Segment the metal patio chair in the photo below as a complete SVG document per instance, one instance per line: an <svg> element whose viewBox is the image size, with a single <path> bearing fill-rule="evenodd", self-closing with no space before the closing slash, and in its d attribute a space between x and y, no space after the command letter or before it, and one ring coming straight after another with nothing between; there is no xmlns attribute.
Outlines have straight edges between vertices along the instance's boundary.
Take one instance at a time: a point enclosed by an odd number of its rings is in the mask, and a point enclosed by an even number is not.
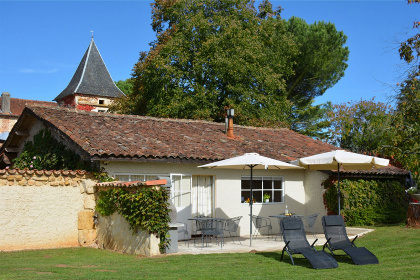
<svg viewBox="0 0 420 280"><path fill-rule="evenodd" d="M319 214L320 213L315 213L317 214L308 215L310 216L305 216L305 219L307 223L307 226L312 233L314 238L317 239L317 237L314 230L314 226L316 221Z"/></svg>
<svg viewBox="0 0 420 280"><path fill-rule="evenodd" d="M182 223L183 225L183 227L179 227L177 233L178 231L178 235L179 233L183 233L184 237L184 241L188 246L189 248L189 235L188 228L187 224L182 222L178 222L178 223Z"/></svg>
<svg viewBox="0 0 420 280"><path fill-rule="evenodd" d="M239 236L238 234L237 236L237 231L239 227L239 223L242 217L243 216L237 216L239 217L230 218L225 221L224 230L228 232L233 242L233 238L232 234L236 234L235 235L241 245L241 242Z"/></svg>
<svg viewBox="0 0 420 280"><path fill-rule="evenodd" d="M252 219L255 229L253 236L256 239L259 232L261 228L267 228L268 230L268 235L269 237L271 232L272 234L272 229L271 220L268 218L260 216L254 215L253 214Z"/></svg>

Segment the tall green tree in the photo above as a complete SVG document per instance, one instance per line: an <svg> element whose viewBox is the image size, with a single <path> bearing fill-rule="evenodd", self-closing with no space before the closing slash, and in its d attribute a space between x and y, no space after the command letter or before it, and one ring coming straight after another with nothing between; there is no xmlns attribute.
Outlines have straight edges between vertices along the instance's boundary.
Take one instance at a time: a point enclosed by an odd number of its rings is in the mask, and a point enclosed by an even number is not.
<svg viewBox="0 0 420 280"><path fill-rule="evenodd" d="M133 84L134 80L130 78L125 80L120 80L114 83L116 84L116 85L124 94L129 95L132 93L134 85Z"/></svg>
<svg viewBox="0 0 420 280"><path fill-rule="evenodd" d="M391 106L381 102L375 102L373 98L370 100L361 100L357 102L351 102L333 105L333 110L328 113L329 120L331 124L329 131L332 144L345 148L357 153L361 153L377 155L384 155L387 146L389 142L394 136L394 132L391 128L393 119L393 110Z"/></svg>
<svg viewBox="0 0 420 280"><path fill-rule="evenodd" d="M336 31L333 24L318 23L311 27L303 21L294 20L289 24L280 17L281 8L273 9L270 1L262 1L257 10L252 0L218 0L188 1L158 0L153 4L152 19L152 26L157 35L156 41L152 42L150 51L141 53L140 58L133 71L134 91L128 98L117 103L117 108L124 113L169 117L200 119L223 121L225 107L235 108L235 122L240 124L262 126L290 126L292 114L296 115L309 108L314 97L320 95L342 77L349 51L344 46L346 37L341 33ZM309 63L307 72L304 65L297 67L297 63L302 64ZM317 53L309 45L317 43ZM314 112L313 107L303 114Z"/></svg>
<svg viewBox="0 0 420 280"><path fill-rule="evenodd" d="M320 140L326 141L330 141L328 129L330 126L330 121L328 117L329 113L332 111L333 107L332 103L328 102L325 104L313 105L314 101L312 101L307 105L300 108L296 107L296 110L292 111L291 116L290 124L292 130L311 137Z"/></svg>
<svg viewBox="0 0 420 280"><path fill-rule="evenodd" d="M308 25L302 18L293 17L288 20L284 20L287 32L292 35L298 47L298 51L294 57L292 57L294 75L288 76L286 81L288 98L291 101L299 108L310 103L315 97L323 95L327 89L332 87L344 76L344 72L348 65L346 62L349 56L349 50L345 45L347 38L342 31L337 31L333 23L317 22Z"/></svg>
<svg viewBox="0 0 420 280"><path fill-rule="evenodd" d="M387 152L391 158L402 165L406 169L411 171L420 186L420 84L419 80L420 76L413 72L400 86L400 90L397 96L397 106L392 127L395 136L390 140Z"/></svg>

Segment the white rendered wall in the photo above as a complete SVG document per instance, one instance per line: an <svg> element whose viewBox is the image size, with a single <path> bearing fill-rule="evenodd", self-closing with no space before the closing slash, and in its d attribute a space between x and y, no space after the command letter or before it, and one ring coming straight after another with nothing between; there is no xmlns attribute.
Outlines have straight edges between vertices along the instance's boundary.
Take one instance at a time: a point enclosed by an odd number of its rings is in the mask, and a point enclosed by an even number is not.
<svg viewBox="0 0 420 280"><path fill-rule="evenodd" d="M163 163L114 162L110 162L106 165L100 165L112 176L118 173L145 174L158 174L167 175L171 173L190 175L204 175L215 176L215 216L225 218L230 217L243 216L240 225L240 235L249 235L250 223L249 215L250 211L249 205L241 202L241 176L250 176L250 170L205 169L197 168L197 164ZM311 214L315 210L319 212L323 211L322 187L319 185L325 175L319 172L315 172L302 170L254 170L253 176L280 176L284 178L284 186L285 192L284 203L262 204L253 204L253 214L268 217L268 216L283 213L287 204L289 212L304 215ZM278 234L279 228L277 219L272 218L273 232Z"/></svg>

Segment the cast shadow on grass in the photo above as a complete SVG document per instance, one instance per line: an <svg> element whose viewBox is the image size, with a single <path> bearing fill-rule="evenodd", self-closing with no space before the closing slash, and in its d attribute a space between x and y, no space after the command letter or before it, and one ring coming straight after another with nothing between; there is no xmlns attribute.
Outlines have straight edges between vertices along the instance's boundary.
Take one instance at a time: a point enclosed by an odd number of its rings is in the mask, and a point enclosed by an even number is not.
<svg viewBox="0 0 420 280"><path fill-rule="evenodd" d="M292 263L290 257L285 253L284 258L283 256L283 261L281 261L281 252L258 252L257 255L260 255L264 257L269 258L288 265L292 265ZM307 259L302 256L304 255L295 254L297 255L293 255L295 266L300 266L309 268L313 268L312 267Z"/></svg>
<svg viewBox="0 0 420 280"><path fill-rule="evenodd" d="M268 258L287 264L292 265L292 263L290 258L285 252L283 259L283 261L281 261L281 252L259 252L255 254ZM309 262L303 255L299 254L294 254L293 257L295 265L296 266L300 266L308 268L312 268L311 264ZM335 256L334 257L339 264L348 264L353 265L353 262L350 257L344 254L335 254Z"/></svg>

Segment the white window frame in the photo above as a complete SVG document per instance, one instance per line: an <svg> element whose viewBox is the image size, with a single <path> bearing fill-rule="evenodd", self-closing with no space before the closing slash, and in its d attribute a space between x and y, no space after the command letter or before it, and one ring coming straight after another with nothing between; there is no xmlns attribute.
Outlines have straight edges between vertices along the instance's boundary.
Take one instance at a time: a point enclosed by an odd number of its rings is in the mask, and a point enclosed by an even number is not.
<svg viewBox="0 0 420 280"><path fill-rule="evenodd" d="M159 176L162 177L168 177L171 175L167 174L158 174L150 173L152 174L138 173L114 173L114 178L117 178L117 176L128 176L128 180L122 180L125 181L146 181L146 176L154 176L156 177L152 180L157 179L155 178ZM133 176L143 176L143 179L133 179Z"/></svg>
<svg viewBox="0 0 420 280"><path fill-rule="evenodd" d="M284 201L285 195L285 184L284 177L282 176L257 176L253 177L253 196L255 201L254 204L283 204L286 202ZM250 189L242 188L242 181L245 180L250 180L250 176L242 176L241 179L241 203L246 203L247 198L242 196L242 192L245 191L250 191ZM257 181L261 182L261 186L263 186L262 182L265 180L271 180L271 188L266 188L257 186L257 189L255 182ZM270 202L266 203L263 198L263 193L270 191L271 199L270 197ZM272 200L274 197L275 192L280 192L281 190L281 201L273 202ZM274 181L281 181L281 188L279 189L275 189L274 186ZM261 197L261 201L257 201L255 198L255 194L257 193L259 192ZM257 195L258 199L259 195Z"/></svg>

